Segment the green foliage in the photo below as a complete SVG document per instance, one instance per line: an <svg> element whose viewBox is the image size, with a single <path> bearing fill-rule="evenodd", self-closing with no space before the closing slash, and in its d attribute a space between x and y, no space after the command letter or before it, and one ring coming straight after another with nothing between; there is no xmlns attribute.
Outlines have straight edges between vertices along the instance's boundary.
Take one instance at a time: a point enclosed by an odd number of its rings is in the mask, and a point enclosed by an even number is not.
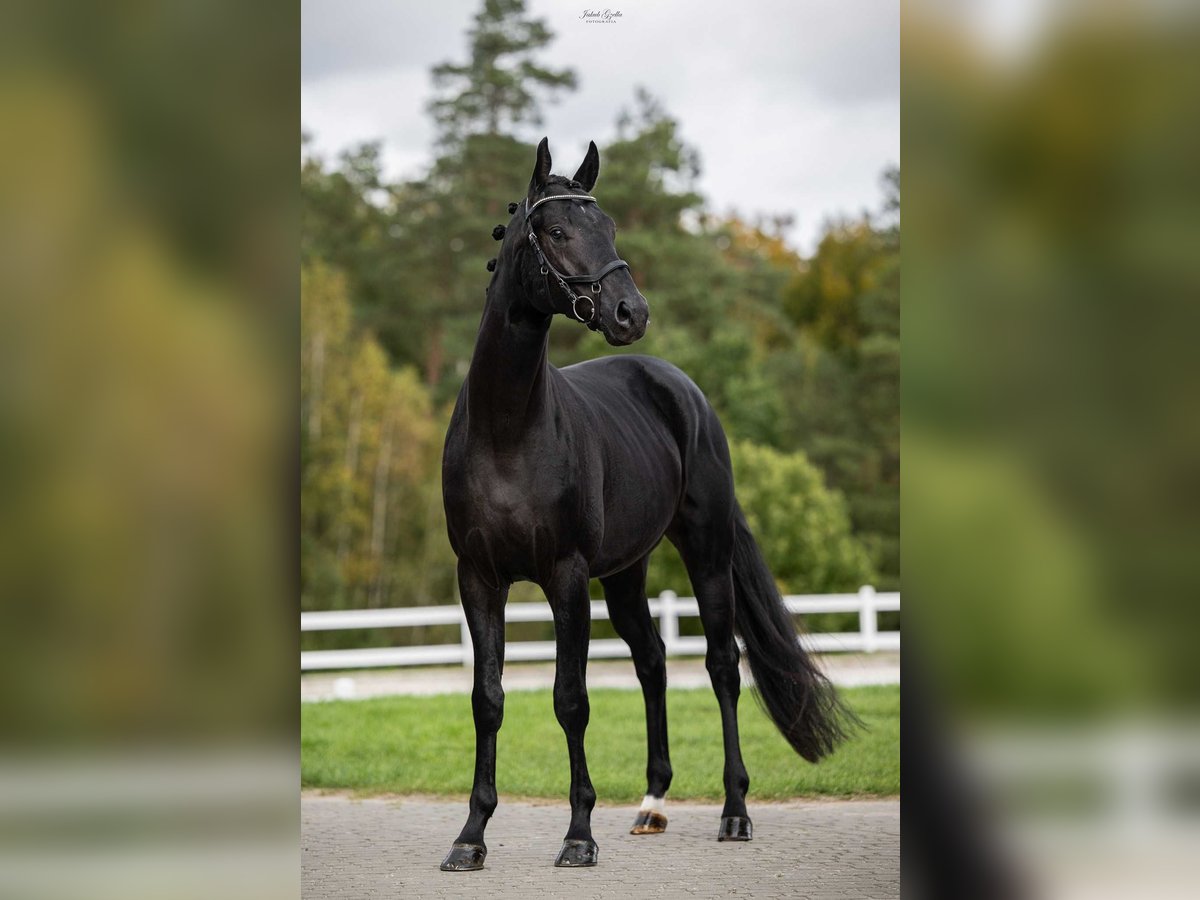
<svg viewBox="0 0 1200 900"><path fill-rule="evenodd" d="M420 282L418 243L402 239L406 237L390 203L376 201L393 189L383 187L378 144L367 144L341 155L337 168L329 169L321 159L308 156L301 168L301 250L303 263L323 261L344 274L346 292L352 298L355 323L376 335L393 363L417 365L422 357L422 344L419 333L409 326L413 316L428 313L430 301Z"/></svg>
<svg viewBox="0 0 1200 900"><path fill-rule="evenodd" d="M881 262L878 235L869 221L833 222L827 229L814 256L784 293L783 307L797 324L805 328L823 345L835 351L852 351L857 349L863 330L859 312L859 298L876 287L876 271Z"/></svg>
<svg viewBox="0 0 1200 900"><path fill-rule="evenodd" d="M440 447L440 424L432 412L428 393L411 369L391 369L382 348L370 336L352 331L344 278L319 262L302 270L301 401L301 592L303 609L374 607L438 602L453 591L453 568L445 544L440 499L430 479Z"/></svg>
<svg viewBox="0 0 1200 900"><path fill-rule="evenodd" d="M680 214L701 206L702 199L695 189L695 181L700 171L698 152L683 143L678 133L678 124L643 87L635 92L635 109L623 111L618 118L618 139L604 148L602 170L605 188L604 203L623 231L667 232L677 235L681 230Z"/></svg>
<svg viewBox="0 0 1200 900"><path fill-rule="evenodd" d="M1154 663L1130 639L1130 628L1094 608L1103 588L1089 548L1036 479L1019 453L939 438L918 429L906 439L918 449L906 478L922 486L922 504L909 515L925 537L914 546L913 566L924 601L914 612L928 655L923 661L930 679L942 685L946 702L981 712L1043 717L1061 727L1064 719L1104 714L1149 694Z"/></svg>
<svg viewBox="0 0 1200 900"><path fill-rule="evenodd" d="M779 395L793 412L779 432L783 445L803 448L835 487L846 494L855 530L869 547L881 577L878 587L895 590L899 586L900 318L899 185L897 169L884 173L885 204L880 224L869 219L831 224L812 259L807 261L783 292L783 309L801 333L797 354L778 354L771 362Z"/></svg>
<svg viewBox="0 0 1200 900"><path fill-rule="evenodd" d="M301 784L307 788L348 789L364 793L420 793L466 797L470 790L473 769L474 733L467 694L303 704L301 712ZM897 795L900 790L899 729L899 687L847 688L840 693L868 726L817 767L802 762L755 703L744 700L739 709L740 743L752 779L751 798L768 799L819 796ZM553 714L550 690L508 692L504 722L498 737L497 786L503 796L563 798L567 794L569 773L565 742ZM589 771L601 802L636 802L645 793L645 722L640 691L594 690L589 693L591 716L587 745ZM669 690L667 704L674 778L669 796L677 800L721 800L723 759L719 710L712 690Z"/></svg>
<svg viewBox="0 0 1200 900"><path fill-rule="evenodd" d="M571 69L553 70L533 62L533 54L549 45L553 35L542 20L526 18L525 0L485 0L468 34L470 58L466 64L442 63L433 69L434 84L442 94L428 105L444 144L454 145L473 134L501 134L503 126L514 127L525 123L540 124L541 120L534 92L539 90L554 96L559 90L576 88L576 76Z"/></svg>

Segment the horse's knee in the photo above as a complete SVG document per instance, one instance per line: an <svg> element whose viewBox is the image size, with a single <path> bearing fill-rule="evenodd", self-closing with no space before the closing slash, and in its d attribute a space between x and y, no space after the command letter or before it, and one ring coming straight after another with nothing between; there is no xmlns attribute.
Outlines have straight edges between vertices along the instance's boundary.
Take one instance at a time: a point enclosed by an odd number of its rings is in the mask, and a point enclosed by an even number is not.
<svg viewBox="0 0 1200 900"><path fill-rule="evenodd" d="M586 727L590 717L590 706L586 690L581 686L573 686L569 688L556 687L554 691L554 709L559 724L568 731Z"/></svg>
<svg viewBox="0 0 1200 900"><path fill-rule="evenodd" d="M635 659L635 672L643 688L659 691L664 691L666 687L666 669L665 654L661 644L649 654L643 658Z"/></svg>
<svg viewBox="0 0 1200 900"><path fill-rule="evenodd" d="M478 730L491 733L497 732L502 726L505 694L500 684L476 684L472 694L472 705L475 722Z"/></svg>

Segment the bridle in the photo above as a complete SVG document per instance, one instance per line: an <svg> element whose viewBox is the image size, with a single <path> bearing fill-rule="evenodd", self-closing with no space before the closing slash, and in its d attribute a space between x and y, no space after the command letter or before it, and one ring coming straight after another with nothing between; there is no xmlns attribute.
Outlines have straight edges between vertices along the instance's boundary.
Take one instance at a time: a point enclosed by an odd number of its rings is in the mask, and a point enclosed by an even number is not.
<svg viewBox="0 0 1200 900"><path fill-rule="evenodd" d="M618 258L608 263L596 273L583 275L567 275L559 271L548 259L539 244L530 219L532 212L543 204L554 201L576 201L597 203L596 198L586 195L560 194L542 198L531 205L525 200L525 218L528 229L527 237L539 262L540 272L547 280L547 292L549 293L548 275L552 273L563 291L571 298L570 312L575 319L593 329L598 312L597 300L602 289L602 279L617 269L629 267L627 262ZM589 297L583 294L576 294L569 285L590 283L593 296ZM581 304L586 304L586 318L580 311Z"/></svg>

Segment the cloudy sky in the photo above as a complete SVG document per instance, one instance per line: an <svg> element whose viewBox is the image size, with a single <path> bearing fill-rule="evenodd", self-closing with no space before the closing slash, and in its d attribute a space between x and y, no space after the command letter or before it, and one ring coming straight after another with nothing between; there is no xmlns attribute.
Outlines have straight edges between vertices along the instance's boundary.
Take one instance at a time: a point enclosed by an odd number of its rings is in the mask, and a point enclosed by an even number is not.
<svg viewBox="0 0 1200 900"><path fill-rule="evenodd" d="M614 137L618 112L632 106L635 86L644 85L681 124L683 138L701 152L700 190L718 213L735 209L744 215L785 213L796 217L791 237L805 251L811 250L826 217L880 206L879 176L886 165L899 163L899 9L897 0L689 0L608 0L588 6L581 0L528 0L530 13L545 20L557 37L540 59L549 66L575 68L580 88L544 108L544 123L532 140L548 134L559 172L571 174L591 139L602 145ZM303 0L302 119L319 153L331 159L344 148L366 140L382 140L386 173L393 178L418 176L430 162L434 130L424 107L432 92L429 68L440 62L466 59L466 32L481 0ZM580 18L584 9L622 11L613 24L588 24ZM603 160L597 194L603 198Z"/></svg>

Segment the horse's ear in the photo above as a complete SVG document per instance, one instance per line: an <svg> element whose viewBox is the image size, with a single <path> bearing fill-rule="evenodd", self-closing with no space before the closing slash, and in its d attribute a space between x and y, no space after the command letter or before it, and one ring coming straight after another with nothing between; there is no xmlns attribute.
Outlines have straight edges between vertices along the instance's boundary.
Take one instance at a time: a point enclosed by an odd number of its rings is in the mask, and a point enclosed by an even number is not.
<svg viewBox="0 0 1200 900"><path fill-rule="evenodd" d="M543 189L550 176L552 161L548 145L548 138L544 137L538 145L536 161L529 188L529 197L531 201Z"/></svg>
<svg viewBox="0 0 1200 900"><path fill-rule="evenodd" d="M597 181L599 169L599 153L594 141L590 141L588 150L584 160L575 174L573 180L578 181L584 190L590 193Z"/></svg>

